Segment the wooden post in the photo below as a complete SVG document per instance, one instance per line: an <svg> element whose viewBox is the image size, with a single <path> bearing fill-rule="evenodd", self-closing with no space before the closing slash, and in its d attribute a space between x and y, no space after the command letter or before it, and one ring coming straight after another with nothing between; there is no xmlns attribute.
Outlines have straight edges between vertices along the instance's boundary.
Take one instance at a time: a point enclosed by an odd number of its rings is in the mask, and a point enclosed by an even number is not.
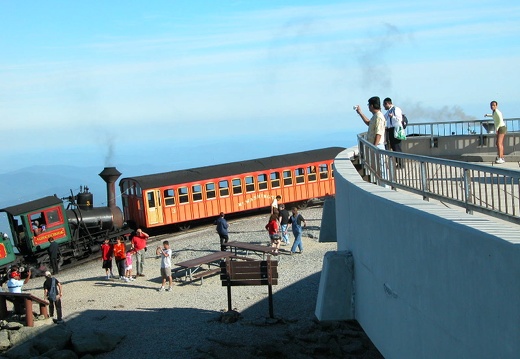
<svg viewBox="0 0 520 359"><path fill-rule="evenodd" d="M1 296L0 299L0 319L4 319L7 318L8 312L7 310L6 299L4 296Z"/></svg>
<svg viewBox="0 0 520 359"><path fill-rule="evenodd" d="M34 325L34 321L32 309L32 299L27 297L24 298L25 304L26 324L29 327L33 327Z"/></svg>
<svg viewBox="0 0 520 359"><path fill-rule="evenodd" d="M268 292L269 312L270 318L274 318L274 308L272 290L272 273L271 260L271 256L268 256L267 261L267 265L268 285Z"/></svg>
<svg viewBox="0 0 520 359"><path fill-rule="evenodd" d="M232 310L232 306L231 283L231 271L230 258L227 258L226 261L227 281L227 287L228 307L228 311L230 311Z"/></svg>

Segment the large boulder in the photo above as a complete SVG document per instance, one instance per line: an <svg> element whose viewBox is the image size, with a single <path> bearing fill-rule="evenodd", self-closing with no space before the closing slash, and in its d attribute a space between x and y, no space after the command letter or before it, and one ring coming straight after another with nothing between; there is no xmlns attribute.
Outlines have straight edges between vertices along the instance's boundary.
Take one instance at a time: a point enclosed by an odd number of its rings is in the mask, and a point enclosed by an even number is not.
<svg viewBox="0 0 520 359"><path fill-rule="evenodd" d="M97 330L90 331L74 332L71 339L74 351L80 356L87 354L97 354L112 351L125 336Z"/></svg>
<svg viewBox="0 0 520 359"><path fill-rule="evenodd" d="M40 353L45 353L52 349L61 350L68 346L72 335L72 333L66 326L60 325L50 327L47 331L40 336L34 338L34 346L38 351Z"/></svg>
<svg viewBox="0 0 520 359"><path fill-rule="evenodd" d="M0 351L4 351L8 349L11 345L9 338L9 334L7 330L1 330L0 333Z"/></svg>

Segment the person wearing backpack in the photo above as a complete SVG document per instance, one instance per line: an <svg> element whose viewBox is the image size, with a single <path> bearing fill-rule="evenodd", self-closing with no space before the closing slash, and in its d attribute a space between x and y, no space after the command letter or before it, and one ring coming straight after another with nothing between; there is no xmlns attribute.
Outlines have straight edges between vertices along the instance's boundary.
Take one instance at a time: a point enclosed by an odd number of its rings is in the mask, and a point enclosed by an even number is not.
<svg viewBox="0 0 520 359"><path fill-rule="evenodd" d="M62 286L60 282L56 278L52 276L51 272L47 271L46 270L45 275L46 279L43 285L44 293L44 297L49 300L49 313L52 318L54 315L54 310L56 307L57 317L56 321L53 317L53 321L58 324L63 323L62 314L62 307L61 303L62 293Z"/></svg>
<svg viewBox="0 0 520 359"><path fill-rule="evenodd" d="M386 124L386 128L387 150L391 150L395 152L402 152L401 144L401 140L396 138L394 134L395 127L403 127L403 115L402 110L398 107L394 106L391 99L388 97L383 100L383 105L386 111L385 115ZM402 163L401 159L397 159L397 167L402 167Z"/></svg>

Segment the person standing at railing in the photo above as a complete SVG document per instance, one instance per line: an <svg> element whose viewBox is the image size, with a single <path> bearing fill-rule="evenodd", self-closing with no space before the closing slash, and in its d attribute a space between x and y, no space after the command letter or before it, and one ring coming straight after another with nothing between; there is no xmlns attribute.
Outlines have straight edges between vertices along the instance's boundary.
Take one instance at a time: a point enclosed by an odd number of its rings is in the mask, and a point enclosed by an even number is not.
<svg viewBox="0 0 520 359"><path fill-rule="evenodd" d="M388 97L383 100L383 107L387 110L384 116L386 121L386 129L387 149L390 150L390 149L396 152L402 152L400 139L395 138L394 133L394 128L400 126L402 127L402 110L398 107L393 105L391 99Z"/></svg>
<svg viewBox="0 0 520 359"><path fill-rule="evenodd" d="M380 149L385 149L384 142L385 144L385 119L381 111L380 97L375 96L368 99L368 105L369 111L373 114L370 120L363 114L359 105L355 106L356 111L368 127L367 137L367 141L371 143ZM385 157L381 155L380 158L380 172L381 178L386 179L386 170ZM385 188L389 185L383 184Z"/></svg>
<svg viewBox="0 0 520 359"><path fill-rule="evenodd" d="M385 125L386 121L381 111L380 97L375 96L368 99L368 105L369 111L373 114L370 120L364 115L359 105L357 105L355 109L363 121L368 127L367 140L378 148L385 149L384 145L385 141Z"/></svg>
<svg viewBox="0 0 520 359"><path fill-rule="evenodd" d="M497 157L494 163L500 164L505 163L504 154L504 145L503 145L506 132L507 132L507 128L501 112L498 108L498 104L497 101L491 101L490 106L491 110L493 111L492 114L485 114L484 117L492 117L494 121L495 131L496 135Z"/></svg>

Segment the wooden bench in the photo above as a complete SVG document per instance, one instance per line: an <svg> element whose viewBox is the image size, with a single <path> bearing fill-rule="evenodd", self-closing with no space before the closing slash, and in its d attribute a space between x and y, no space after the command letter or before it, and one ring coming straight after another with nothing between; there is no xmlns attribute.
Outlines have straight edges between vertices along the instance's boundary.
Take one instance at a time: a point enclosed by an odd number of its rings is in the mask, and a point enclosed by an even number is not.
<svg viewBox="0 0 520 359"><path fill-rule="evenodd" d="M221 272L221 269L219 268L213 268L215 269L211 269L203 270L199 271L192 275L193 280L201 278L201 282L203 278L209 276L214 275Z"/></svg>
<svg viewBox="0 0 520 359"><path fill-rule="evenodd" d="M48 308L49 302L43 299L37 297L29 293L20 293L0 292L0 319L6 319L8 316L7 306L6 302L9 301L15 304L21 305L25 304L26 326L30 327L34 327L34 318L32 310L32 306L36 303L39 304L40 314L47 318L49 317L48 312Z"/></svg>
<svg viewBox="0 0 520 359"><path fill-rule="evenodd" d="M273 319L274 315L272 293L272 285L276 285L278 282L278 275L277 270L278 262L274 260L269 256L267 260L261 261L233 261L232 258L228 257L225 262L221 262L221 276L222 286L227 286L228 302L228 311L232 311L231 294L231 286L237 286L262 285L268 285L269 299L269 309L270 317Z"/></svg>

